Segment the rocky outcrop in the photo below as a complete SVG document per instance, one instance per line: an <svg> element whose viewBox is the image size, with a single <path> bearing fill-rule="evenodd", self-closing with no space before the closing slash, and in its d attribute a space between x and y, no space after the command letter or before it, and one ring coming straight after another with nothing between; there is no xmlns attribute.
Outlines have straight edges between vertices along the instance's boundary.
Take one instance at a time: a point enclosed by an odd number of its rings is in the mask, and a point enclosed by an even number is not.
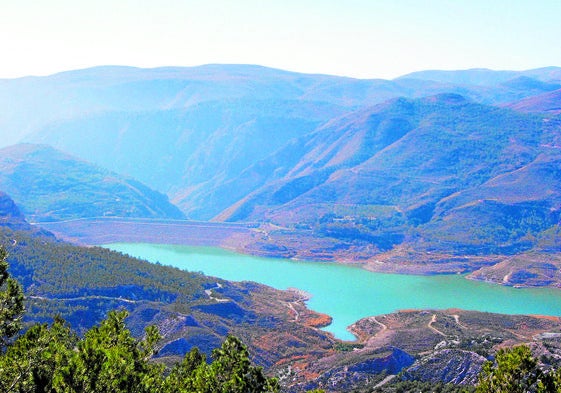
<svg viewBox="0 0 561 393"><path fill-rule="evenodd" d="M404 379L409 380L416 380L432 382L439 382L468 385L472 385L476 383L478 374L486 360L483 356L473 352L455 349L447 349L435 352L418 360L404 372Z"/></svg>
<svg viewBox="0 0 561 393"><path fill-rule="evenodd" d="M347 391L358 386L368 386L373 382L379 380L380 373L395 374L414 363L414 357L401 349L394 347L387 347L385 348L380 348L373 353L366 359L353 364L349 364L336 367L325 373L321 377L305 386L305 390L320 388L329 391Z"/></svg>
<svg viewBox="0 0 561 393"><path fill-rule="evenodd" d="M530 252L504 258L500 262L493 265L484 267L468 275L468 278L483 281L491 282L504 285L521 287L548 286L557 287L561 287L561 254L556 250L551 249L546 252ZM558 239L552 238L553 242L558 243ZM555 246L559 249L559 243ZM558 234L551 234L557 237Z"/></svg>
<svg viewBox="0 0 561 393"><path fill-rule="evenodd" d="M390 374L395 374L399 372L404 368L412 364L415 358L403 350L394 347L389 349L391 351L385 356L375 357L353 365L348 367L348 372L356 372L374 374L380 373L384 371Z"/></svg>

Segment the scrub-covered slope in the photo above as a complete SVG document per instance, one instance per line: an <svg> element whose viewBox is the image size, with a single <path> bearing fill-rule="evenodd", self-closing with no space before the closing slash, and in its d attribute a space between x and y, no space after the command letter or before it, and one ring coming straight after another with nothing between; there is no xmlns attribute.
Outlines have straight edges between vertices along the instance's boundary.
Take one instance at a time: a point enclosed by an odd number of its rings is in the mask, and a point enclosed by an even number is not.
<svg viewBox="0 0 561 393"><path fill-rule="evenodd" d="M427 241L435 248L437 243L453 249L467 248L471 251L511 252L533 246L526 239L527 233L537 234L557 224L561 205L557 173L561 162L557 147L561 126L553 118L546 122L539 117L475 103L457 95L439 95L417 100L398 99L344 117L320 129L303 142L299 160L295 160L282 177L270 181L221 214L218 218L237 221L263 220L288 227L305 226L318 234L348 240L363 240L376 244L381 251L403 241ZM274 167L265 161L259 168ZM268 160L278 162L277 155Z"/></svg>
<svg viewBox="0 0 561 393"><path fill-rule="evenodd" d="M184 218L183 213L169 202L167 197L130 178L123 177L44 145L21 144L8 147L0 150L0 188L9 194L21 208L24 214L33 221L43 221L93 217L103 217Z"/></svg>

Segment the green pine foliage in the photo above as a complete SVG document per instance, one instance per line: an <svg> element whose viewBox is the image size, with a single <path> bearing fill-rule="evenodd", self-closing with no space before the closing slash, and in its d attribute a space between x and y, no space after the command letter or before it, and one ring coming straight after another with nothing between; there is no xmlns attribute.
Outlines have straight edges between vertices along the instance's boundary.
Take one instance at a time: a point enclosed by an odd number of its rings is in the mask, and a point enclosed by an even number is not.
<svg viewBox="0 0 561 393"><path fill-rule="evenodd" d="M561 369L554 369L547 372L541 369L536 359L532 356L530 348L525 345L521 345L511 348L504 348L498 351L496 357L495 362L487 362L484 366L479 378L479 382L476 390L477 393L521 393L534 392L538 393L561 392Z"/></svg>
<svg viewBox="0 0 561 393"><path fill-rule="evenodd" d="M154 392L161 383L163 366L149 363L149 359L154 352L154 347L160 336L154 328L147 329L145 340L137 341L126 327L124 320L127 315L126 311L110 312L107 318L100 325L90 329L74 348L68 348L70 354L67 365L62 366L54 378L55 382L54 386L57 391L98 392L114 392L118 393L135 392Z"/></svg>
<svg viewBox="0 0 561 393"><path fill-rule="evenodd" d="M99 325L89 330L82 339L78 339L63 321L58 318L51 326L36 324L16 340L0 357L0 392L80 392L103 393L109 392L122 393L158 393L279 392L277 379L265 377L261 368L251 365L246 347L236 338L230 335L213 354L213 360L209 365L197 348L186 354L185 358L167 374L163 364L150 361L160 335L154 327L148 328L144 339L138 340L132 337L124 322L127 315L126 311L113 312Z"/></svg>
<svg viewBox="0 0 561 393"><path fill-rule="evenodd" d="M239 339L229 335L220 348L213 350L212 363L207 363L204 356L196 348L186 355L183 361L167 373L164 365L151 360L156 351L156 346L161 337L156 326L147 327L143 340L135 339L125 325L126 311L111 311L106 319L86 332L80 339L61 318L55 318L53 324L35 324L16 338L20 328L19 321L23 312L23 292L19 284L7 273L6 252L0 246L0 308L0 340L4 344L0 353L0 392L37 393L42 392L59 393L155 393L198 392L202 393L229 392L277 392L279 388L277 379L265 377L261 368L251 365L247 349Z"/></svg>
<svg viewBox="0 0 561 393"><path fill-rule="evenodd" d="M14 342L0 357L0 391L5 392L54 392L62 371L69 363L77 338L63 320L56 318L51 327L44 324L36 324L29 329Z"/></svg>
<svg viewBox="0 0 561 393"><path fill-rule="evenodd" d="M23 291L18 282L9 276L8 269L8 263L6 262L7 254L4 248L0 247L0 350L4 349L8 342L20 329L20 325L21 317L24 311L24 304Z"/></svg>
<svg viewBox="0 0 561 393"><path fill-rule="evenodd" d="M24 231L15 231L1 227L0 232L0 244L4 244L10 253L8 259L12 275L23 284L26 293L30 296L46 296L53 298L78 297L91 295L122 296L127 297L133 290L142 292L142 298L146 300L182 303L184 304L192 302L196 296L202 292L201 286L210 280L201 274L188 272L175 268L154 264L149 264L134 258L100 247L79 247L47 237Z"/></svg>
<svg viewBox="0 0 561 393"><path fill-rule="evenodd" d="M205 356L195 348L188 353L180 364L176 365L164 381L164 392L170 392L187 393L191 392L212 393L275 392L279 391L278 381L274 378L265 377L260 367L251 366L247 349L237 337L228 336L221 347L214 350L212 355L213 361L209 365L206 361Z"/></svg>

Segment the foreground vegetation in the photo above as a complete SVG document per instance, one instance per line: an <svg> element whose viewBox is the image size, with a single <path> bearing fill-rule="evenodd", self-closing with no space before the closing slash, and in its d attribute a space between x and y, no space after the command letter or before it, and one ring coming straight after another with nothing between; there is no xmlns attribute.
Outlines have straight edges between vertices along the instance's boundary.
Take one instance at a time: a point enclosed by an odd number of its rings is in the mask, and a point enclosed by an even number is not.
<svg viewBox="0 0 561 393"><path fill-rule="evenodd" d="M498 351L495 363L491 362L486 363L480 376L476 392L479 393L490 392L513 393L536 392L540 393L551 392L561 392L561 369L554 369L547 371L542 370L539 365L537 360L533 358L529 347L524 345L511 348L504 348Z"/></svg>
<svg viewBox="0 0 561 393"><path fill-rule="evenodd" d="M21 285L9 276L5 250L0 247L0 392L117 392L159 393L186 392L277 392L281 389L277 379L265 376L262 369L251 364L246 346L236 337L228 336L219 348L214 349L210 361L196 348L192 348L179 363L170 368L152 360L161 337L156 327L148 326L142 339L135 339L125 324L128 313L124 310L110 312L104 321L90 329L80 338L61 317L55 317L51 324L34 324L21 334L24 298ZM523 345L512 348L501 349L496 354L494 362L489 361L484 365L476 387L428 382L396 380L378 389L364 386L360 391L406 392L410 391L467 392L561 392L561 369L546 369L533 357L529 347Z"/></svg>
<svg viewBox="0 0 561 393"><path fill-rule="evenodd" d="M156 345L160 337L158 330L152 326L148 327L142 340L135 339L125 325L126 311L114 311L100 324L87 331L83 338L79 338L62 319L56 317L52 325L42 324L34 325L14 340L20 330L23 311L23 292L20 285L7 274L6 252L0 247L0 337L1 341L0 368L0 391L5 392L146 392L275 392L279 390L278 380L264 376L261 368L251 365L247 349L238 338L230 336L212 354L212 362L207 363L205 356L194 347L182 361L167 372L164 365L149 361L156 351Z"/></svg>
<svg viewBox="0 0 561 393"><path fill-rule="evenodd" d="M229 336L220 347L214 350L211 363L207 363L204 355L194 348L166 375L163 364L151 362L159 336L156 328L148 328L144 339L140 341L132 337L124 322L127 312L111 312L107 319L87 332L80 340L63 321L57 318L52 325L35 325L13 343L0 358L0 391L5 392L144 392L276 392L279 388L276 379L264 377L261 368L250 365L247 349L237 338Z"/></svg>

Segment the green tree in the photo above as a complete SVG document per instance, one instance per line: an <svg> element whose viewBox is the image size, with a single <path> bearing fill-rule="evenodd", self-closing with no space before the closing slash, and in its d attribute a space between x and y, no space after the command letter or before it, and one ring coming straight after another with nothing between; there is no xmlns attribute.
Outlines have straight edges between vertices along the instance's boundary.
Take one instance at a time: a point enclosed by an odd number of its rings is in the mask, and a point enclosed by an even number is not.
<svg viewBox="0 0 561 393"><path fill-rule="evenodd" d="M274 392L279 390L278 381L273 378L266 378L263 373L260 367L251 366L247 349L239 339L233 336L228 336L220 348L215 349L212 354L213 361L211 365L211 371L215 376L221 392L229 392L233 393L240 392Z"/></svg>
<svg viewBox="0 0 561 393"><path fill-rule="evenodd" d="M24 310L24 301L23 290L17 281L10 277L8 271L7 254L4 248L0 245L0 351L4 351L7 345L10 341L21 329L21 320Z"/></svg>
<svg viewBox="0 0 561 393"><path fill-rule="evenodd" d="M161 338L155 326L147 328L144 340L139 341L134 338L126 327L124 321L127 316L127 311L112 311L100 325L90 329L78 343L70 358L67 366L61 368L60 373L55 379L54 384L56 391L101 393L110 392L120 393L139 392L155 392L162 382L163 365L150 363L149 360L153 354L156 342Z"/></svg>
<svg viewBox="0 0 561 393"><path fill-rule="evenodd" d="M37 393L54 391L53 383L61 369L68 362L77 339L65 322L56 317L54 323L49 327L45 324L38 324L33 326L24 334L15 341L0 358L0 392L29 392Z"/></svg>
<svg viewBox="0 0 561 393"><path fill-rule="evenodd" d="M181 363L174 366L164 382L164 387L163 391L171 393L206 392L210 392L214 385L211 380L213 378L208 378L209 372L205 355L199 352L198 348L194 347L186 354Z"/></svg>
<svg viewBox="0 0 561 393"><path fill-rule="evenodd" d="M488 392L522 393L527 392L541 392L556 391L551 389L552 385L551 376L543 373L539 367L537 361L533 358L529 347L524 345L511 348L501 349L497 352L495 363L491 362L485 363L482 371L479 377L479 382L476 391L481 393Z"/></svg>
<svg viewBox="0 0 561 393"><path fill-rule="evenodd" d="M279 386L276 378L268 378L262 373L262 368L251 365L247 348L237 337L228 336L221 347L214 350L212 354L213 360L211 364L207 363L204 355L194 348L186 355L182 362L174 367L164 382L165 392L189 393L187 392L212 393L225 392L232 393L241 392L248 393L271 392L278 392Z"/></svg>

